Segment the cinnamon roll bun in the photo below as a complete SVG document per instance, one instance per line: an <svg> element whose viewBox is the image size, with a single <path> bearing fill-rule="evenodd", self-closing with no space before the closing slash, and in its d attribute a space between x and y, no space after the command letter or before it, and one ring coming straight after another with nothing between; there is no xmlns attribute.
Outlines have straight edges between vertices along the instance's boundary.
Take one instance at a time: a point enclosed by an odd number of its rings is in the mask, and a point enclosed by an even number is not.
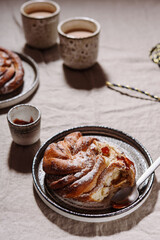
<svg viewBox="0 0 160 240"><path fill-rule="evenodd" d="M43 159L43 169L46 174L46 179L47 187L51 189L64 198L71 198L79 201L92 202L102 202L105 198L110 197L118 190L123 187L129 186L133 186L135 181L135 170L134 163L130 160L122 153L105 142L102 142L94 137L84 136L79 132L75 132L66 136L63 141L58 141L60 142L50 144L45 151Z"/></svg>
<svg viewBox="0 0 160 240"><path fill-rule="evenodd" d="M0 47L0 94L2 95L10 93L14 91L20 87L23 83L24 70L22 64L21 60L17 54L4 48Z"/></svg>

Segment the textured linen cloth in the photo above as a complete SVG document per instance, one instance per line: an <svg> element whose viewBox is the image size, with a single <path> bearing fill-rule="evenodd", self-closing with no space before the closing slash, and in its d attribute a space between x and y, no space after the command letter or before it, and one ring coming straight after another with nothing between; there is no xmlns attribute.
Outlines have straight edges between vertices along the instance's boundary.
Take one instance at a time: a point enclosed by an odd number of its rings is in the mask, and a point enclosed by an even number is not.
<svg viewBox="0 0 160 240"><path fill-rule="evenodd" d="M125 132L137 139L148 151L154 161L160 154L160 103L143 95L121 89L111 89L106 87L105 82L109 81L128 85L139 88L160 96L160 68L149 59L149 52L160 40L160 1L154 0L57 0L61 8L60 21L70 17L83 16L94 18L101 24L101 29L98 60L94 67L84 71L73 71L64 66L59 54L58 44L50 49L41 51L28 47L25 42L20 13L20 7L24 0L0 0L0 46L28 55L36 61L39 67L40 81L39 87L33 95L24 101L38 107L42 113L41 136L40 141L32 146L24 147L18 146L12 141L6 117L9 108L0 110L0 239L11 240L45 239L49 240L54 239L115 239L122 240L135 239L158 240L160 233L160 197L159 193L160 187L160 169L156 169L156 176L151 194L144 204L137 210L131 214L119 220L103 223L88 223L72 220L56 213L45 205L34 190L31 170L33 158L40 146L48 139L59 132L76 126L87 125L97 125L111 127Z"/></svg>

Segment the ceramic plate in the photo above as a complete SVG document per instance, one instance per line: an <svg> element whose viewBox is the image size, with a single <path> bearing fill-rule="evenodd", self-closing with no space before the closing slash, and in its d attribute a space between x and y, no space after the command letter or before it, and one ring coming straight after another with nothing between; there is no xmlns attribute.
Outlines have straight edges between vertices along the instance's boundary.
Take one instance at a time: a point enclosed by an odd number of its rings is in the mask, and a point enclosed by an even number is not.
<svg viewBox="0 0 160 240"><path fill-rule="evenodd" d="M123 217L129 214L135 210L142 205L149 195L151 190L154 178L154 174L151 175L142 185L140 189L140 196L134 203L129 206L125 208L120 210L116 210L112 208L106 208L105 206L97 204L93 205L88 204L79 204L75 201L68 200L61 198L55 194L51 194L47 188L45 182L45 174L42 167L42 160L45 150L50 143L63 140L66 135L72 132L79 131L84 135L90 136L94 136L105 141L123 151L127 157L134 162L136 170L136 178L137 180L152 163L152 159L146 149L136 140L132 137L125 133L111 128L99 126L82 126L66 130L54 136L45 143L39 150L35 156L33 161L32 170L33 180L35 188L40 197L44 202L47 205L53 210L65 216L76 220L90 222L105 222L118 219Z"/></svg>
<svg viewBox="0 0 160 240"><path fill-rule="evenodd" d="M23 65L24 71L24 85L14 92L3 96L0 96L0 109L12 106L24 100L30 96L35 91L38 86L39 80L38 72L38 68L37 65L33 59L28 56L18 53L17 53L21 59Z"/></svg>

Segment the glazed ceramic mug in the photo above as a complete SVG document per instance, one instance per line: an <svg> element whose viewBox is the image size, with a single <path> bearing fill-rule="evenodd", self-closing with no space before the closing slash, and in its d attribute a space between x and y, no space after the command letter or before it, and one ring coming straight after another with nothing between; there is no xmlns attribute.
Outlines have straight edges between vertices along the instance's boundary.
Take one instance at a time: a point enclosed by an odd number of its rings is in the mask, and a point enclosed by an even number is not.
<svg viewBox="0 0 160 240"><path fill-rule="evenodd" d="M48 48L56 44L58 35L57 31L57 27L59 20L60 7L56 2L49 0L30 0L23 4L20 9L21 13L24 31L26 40L28 44L29 45L36 48L43 49Z"/></svg>
<svg viewBox="0 0 160 240"><path fill-rule="evenodd" d="M65 65L71 68L76 69L84 69L88 68L92 66L96 63L98 54L99 35L100 33L100 25L96 20L86 17L74 17L76 18L71 18L66 20L59 23L58 28L58 32L60 40L60 53Z"/></svg>
<svg viewBox="0 0 160 240"><path fill-rule="evenodd" d="M9 128L14 142L20 145L29 145L33 144L39 140L40 136L40 131L41 115L39 110L37 107L27 104L19 104L21 105L17 105L9 110L7 117Z"/></svg>

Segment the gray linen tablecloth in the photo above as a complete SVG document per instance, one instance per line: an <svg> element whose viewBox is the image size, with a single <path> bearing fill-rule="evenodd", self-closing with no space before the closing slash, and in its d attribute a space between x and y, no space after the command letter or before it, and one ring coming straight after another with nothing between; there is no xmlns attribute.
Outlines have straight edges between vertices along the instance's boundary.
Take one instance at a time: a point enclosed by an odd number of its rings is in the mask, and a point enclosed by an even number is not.
<svg viewBox="0 0 160 240"><path fill-rule="evenodd" d="M47 239L94 239L147 239L159 239L160 229L159 221L160 217L159 191L160 187L160 169L156 169L156 176L151 194L145 203L133 213L119 220L105 223L88 223L76 221L62 216L51 210L43 203L34 190L31 169L33 158L40 146L49 138L60 131L77 126L86 125L97 125L111 127L125 132L137 139L148 151L154 161L160 154L160 103L143 95L120 89L110 89L105 86L105 80L117 83L125 84L145 90L160 96L160 68L149 59L149 50L160 41L160 1L156 0L79 0L57 0L61 8L60 20L76 16L86 16L94 18L101 24L101 31L98 61L93 68L83 71L72 71L64 66L59 54L57 45L50 49L41 51L28 47L25 42L19 9L24 0L0 0L0 46L28 55L36 61L39 67L40 81L39 87L33 95L24 101L38 107L42 113L41 136L40 141L33 146L21 147L12 142L6 118L7 113L10 108L0 110L0 230L0 239L10 240Z"/></svg>

